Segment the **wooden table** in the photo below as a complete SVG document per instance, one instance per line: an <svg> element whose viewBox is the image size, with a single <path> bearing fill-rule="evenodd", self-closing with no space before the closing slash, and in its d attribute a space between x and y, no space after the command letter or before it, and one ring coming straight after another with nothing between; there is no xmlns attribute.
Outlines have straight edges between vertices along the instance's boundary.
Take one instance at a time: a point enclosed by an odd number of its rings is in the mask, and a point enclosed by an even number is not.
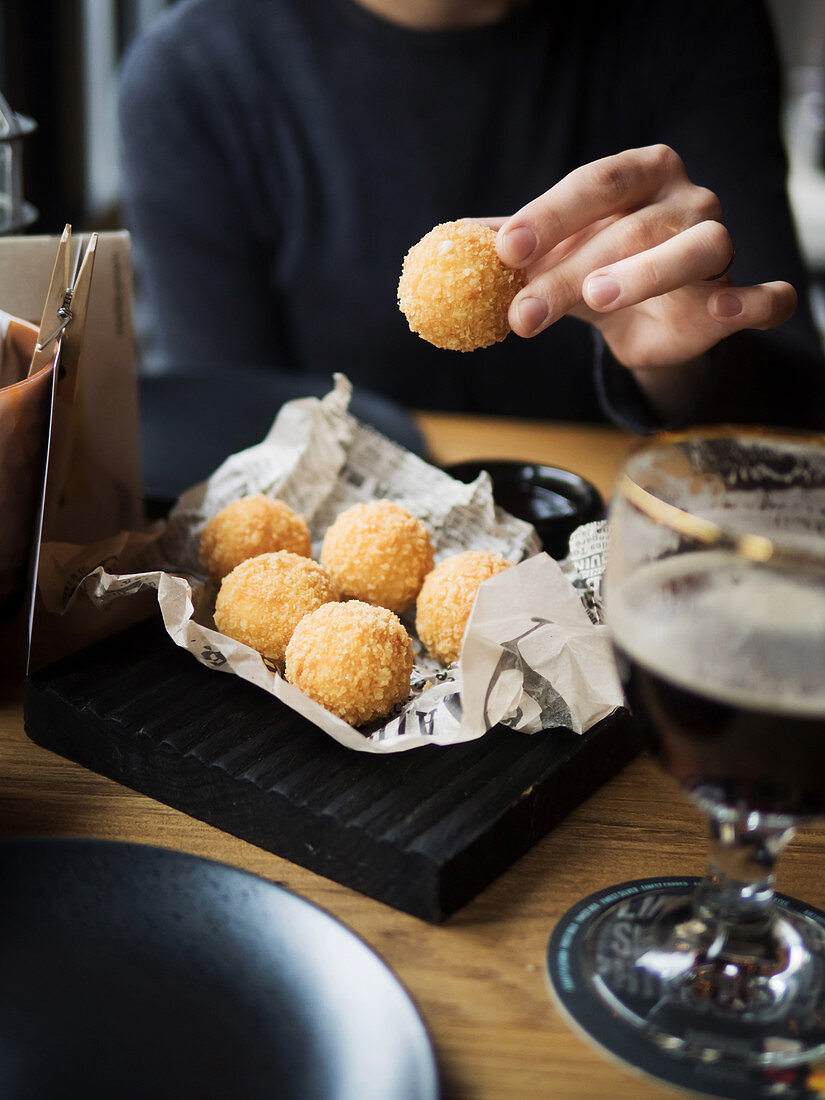
<svg viewBox="0 0 825 1100"><path fill-rule="evenodd" d="M282 884L327 910L356 932L381 955L412 994L433 1037L441 1069L445 1100L520 1100L526 1098L639 1100L685 1095L628 1074L607 1061L570 1029L550 1003L542 965L548 938L559 917L581 897L616 882L655 875L701 873L705 845L703 820L646 758L639 759L582 805L482 894L440 927L431 926L359 895L74 765L34 745L24 735L18 688L10 688L0 702L0 836L43 834L125 840L177 849L236 865ZM435 458L443 462L482 457L513 457L562 465L586 475L607 495L634 438L606 428L496 421L422 413L420 421ZM778 888L825 907L825 831L812 829L794 839L780 865Z"/></svg>

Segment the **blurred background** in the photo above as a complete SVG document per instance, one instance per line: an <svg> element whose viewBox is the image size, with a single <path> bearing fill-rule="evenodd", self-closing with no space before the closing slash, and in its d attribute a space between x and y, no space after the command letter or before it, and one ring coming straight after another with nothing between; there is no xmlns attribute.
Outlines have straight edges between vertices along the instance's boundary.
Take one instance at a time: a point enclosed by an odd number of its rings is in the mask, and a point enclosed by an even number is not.
<svg viewBox="0 0 825 1100"><path fill-rule="evenodd" d="M0 198L14 186L37 211L28 231L58 234L68 220L79 230L120 227L118 143L114 88L118 63L133 37L176 0L4 0L0 8L0 91L13 112L36 121L35 132L3 143L4 123L0 117ZM791 168L789 188L803 252L811 273L814 312L821 330L825 335L825 0L769 0L784 72L784 127Z"/></svg>

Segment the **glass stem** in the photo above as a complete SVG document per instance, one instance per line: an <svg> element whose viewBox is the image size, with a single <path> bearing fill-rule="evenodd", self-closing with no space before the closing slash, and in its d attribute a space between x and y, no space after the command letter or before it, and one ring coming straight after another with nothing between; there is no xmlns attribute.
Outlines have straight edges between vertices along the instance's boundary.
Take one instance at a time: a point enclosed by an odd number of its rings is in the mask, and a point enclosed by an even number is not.
<svg viewBox="0 0 825 1100"><path fill-rule="evenodd" d="M717 933L713 938L717 950L732 950L738 955L764 957L774 920L774 870L777 859L795 831L791 825L777 823L756 812L737 813L726 808L703 806L710 815L711 844L708 856L706 874L696 893L694 904L694 913L710 931Z"/></svg>

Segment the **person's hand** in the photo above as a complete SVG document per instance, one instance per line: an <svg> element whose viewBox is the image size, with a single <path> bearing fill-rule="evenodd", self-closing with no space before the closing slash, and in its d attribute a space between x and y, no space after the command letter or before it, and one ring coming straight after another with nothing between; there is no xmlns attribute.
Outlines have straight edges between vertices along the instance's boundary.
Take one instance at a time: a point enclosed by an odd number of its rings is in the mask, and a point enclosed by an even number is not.
<svg viewBox="0 0 825 1100"><path fill-rule="evenodd" d="M486 223L497 229L497 250L505 264L526 269L529 281L512 302L509 314L510 326L519 336L532 337L568 313L597 326L617 360L633 372L656 406L671 413L688 395L698 376L697 358L723 338L743 328L770 329L791 317L796 307L796 292L786 281L735 288L726 273L733 259L734 247L722 222L719 199L711 192L690 182L680 157L666 145L629 150L580 167L507 219L488 219Z"/></svg>

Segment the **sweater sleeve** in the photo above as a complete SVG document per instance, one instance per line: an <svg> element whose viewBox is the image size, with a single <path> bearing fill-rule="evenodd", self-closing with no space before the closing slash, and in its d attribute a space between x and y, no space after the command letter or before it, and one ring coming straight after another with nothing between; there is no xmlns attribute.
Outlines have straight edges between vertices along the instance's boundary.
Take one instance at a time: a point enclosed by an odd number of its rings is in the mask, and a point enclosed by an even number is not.
<svg viewBox="0 0 825 1100"><path fill-rule="evenodd" d="M149 373L191 366L272 363L277 354L277 319L269 283L274 227L266 223L248 166L249 154L243 145L242 115L210 43L174 35L175 24L161 21L160 30L136 40L120 72L119 107L125 221L133 234L137 295L147 337L144 365ZM232 317L231 326L218 318Z"/></svg>
<svg viewBox="0 0 825 1100"><path fill-rule="evenodd" d="M664 19L661 4L651 15L653 30L648 46L649 55L671 60L665 86L660 89L658 118L645 139L670 144L683 159L692 182L713 189L721 201L723 218L737 252L731 274L735 285L746 285L780 279L793 283L799 295L798 311L790 321L768 332L746 331L727 338L708 353L711 367L692 407L683 411L678 423L658 424L629 373L618 364L601 341L597 341L596 370L600 396L611 419L638 430L717 422L760 423L790 427L822 427L825 423L825 359L809 308L807 280L800 257L786 194L786 161L779 128L779 69L765 5L754 0L698 0L682 10L678 50L674 49L672 20Z"/></svg>

